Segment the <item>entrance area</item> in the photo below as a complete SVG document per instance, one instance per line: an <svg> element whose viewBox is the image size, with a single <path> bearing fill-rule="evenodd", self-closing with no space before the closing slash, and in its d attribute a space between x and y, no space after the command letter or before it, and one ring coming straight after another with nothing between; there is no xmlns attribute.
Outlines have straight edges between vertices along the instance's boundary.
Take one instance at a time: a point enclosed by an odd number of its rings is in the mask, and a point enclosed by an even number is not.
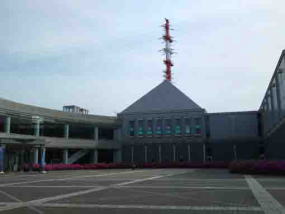
<svg viewBox="0 0 285 214"><path fill-rule="evenodd" d="M18 144L7 144L5 149L4 158L4 170L7 171L16 171L27 170L32 167L33 161L33 149L32 145Z"/></svg>
<svg viewBox="0 0 285 214"><path fill-rule="evenodd" d="M112 163L113 161L113 150L105 150L101 149L103 150L98 150L98 162L101 163Z"/></svg>

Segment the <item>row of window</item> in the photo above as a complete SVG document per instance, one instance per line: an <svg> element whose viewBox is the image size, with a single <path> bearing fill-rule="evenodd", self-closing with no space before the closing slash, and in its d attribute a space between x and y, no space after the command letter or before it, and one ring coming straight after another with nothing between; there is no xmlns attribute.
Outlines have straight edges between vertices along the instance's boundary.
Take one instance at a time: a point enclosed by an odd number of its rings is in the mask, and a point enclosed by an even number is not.
<svg viewBox="0 0 285 214"><path fill-rule="evenodd" d="M137 126L135 126L135 120L129 121L128 128L128 132L129 136L144 136L144 135L148 136L157 135L157 136L164 135L182 135L183 133L187 135L195 134L200 135L201 133L201 118L185 118L184 121L184 125L182 128L182 120L180 119L176 119L174 120L170 119L142 120L138 120L137 122Z"/></svg>

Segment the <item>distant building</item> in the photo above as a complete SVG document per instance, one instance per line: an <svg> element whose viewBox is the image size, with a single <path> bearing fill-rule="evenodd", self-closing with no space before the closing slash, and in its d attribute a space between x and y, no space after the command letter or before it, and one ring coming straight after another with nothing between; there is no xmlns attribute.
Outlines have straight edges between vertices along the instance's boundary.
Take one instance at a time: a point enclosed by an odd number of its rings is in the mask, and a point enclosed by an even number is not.
<svg viewBox="0 0 285 214"><path fill-rule="evenodd" d="M88 110L75 105L65 105L67 106L63 106L63 111L66 112L77 113L84 114L88 114L89 112Z"/></svg>
<svg viewBox="0 0 285 214"><path fill-rule="evenodd" d="M128 162L164 162L187 161L199 161L201 162L209 160L220 161L229 161L235 159L247 159L258 158L258 152L261 145L261 137L258 131L258 111L244 112L220 113L208 113L188 97L184 94L169 81L165 80L151 91L135 102L117 116L122 123L121 130L122 154L123 161Z"/></svg>

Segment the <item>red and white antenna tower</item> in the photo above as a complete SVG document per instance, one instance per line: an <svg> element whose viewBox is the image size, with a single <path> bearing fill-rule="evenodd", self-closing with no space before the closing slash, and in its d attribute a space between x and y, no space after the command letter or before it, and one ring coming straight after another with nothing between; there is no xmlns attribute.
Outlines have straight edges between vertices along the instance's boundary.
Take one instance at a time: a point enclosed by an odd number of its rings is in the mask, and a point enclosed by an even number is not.
<svg viewBox="0 0 285 214"><path fill-rule="evenodd" d="M173 41L172 37L170 34L170 27L169 20L167 19L165 19L165 24L161 26L164 28L165 32L165 33L162 38L164 40L165 44L165 48L162 49L162 50L165 54L164 64L166 65L166 70L163 72L165 73L164 76L166 80L171 81L172 79L171 66L172 68L173 64L171 60L171 56L173 53L173 49L171 48L171 44Z"/></svg>

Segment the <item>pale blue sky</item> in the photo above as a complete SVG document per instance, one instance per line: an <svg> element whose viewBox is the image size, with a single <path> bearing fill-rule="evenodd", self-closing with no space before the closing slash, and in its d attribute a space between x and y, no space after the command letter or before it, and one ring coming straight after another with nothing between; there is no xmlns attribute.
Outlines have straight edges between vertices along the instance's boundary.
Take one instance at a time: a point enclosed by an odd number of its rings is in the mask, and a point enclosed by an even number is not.
<svg viewBox="0 0 285 214"><path fill-rule="evenodd" d="M94 114L112 115L121 111L161 82L164 66L162 62L163 57L158 51L163 45L158 38L162 35L161 25L165 17L169 18L175 31L171 32L175 38L174 48L178 54L174 56L173 81L176 86L209 112L254 110L258 109L281 52L285 47L285 32L284 28L285 12L285 0L219 0L215 1L207 0L152 1L80 0L1 0L0 7L0 97L20 102L61 110L63 105L74 104L87 108Z"/></svg>

